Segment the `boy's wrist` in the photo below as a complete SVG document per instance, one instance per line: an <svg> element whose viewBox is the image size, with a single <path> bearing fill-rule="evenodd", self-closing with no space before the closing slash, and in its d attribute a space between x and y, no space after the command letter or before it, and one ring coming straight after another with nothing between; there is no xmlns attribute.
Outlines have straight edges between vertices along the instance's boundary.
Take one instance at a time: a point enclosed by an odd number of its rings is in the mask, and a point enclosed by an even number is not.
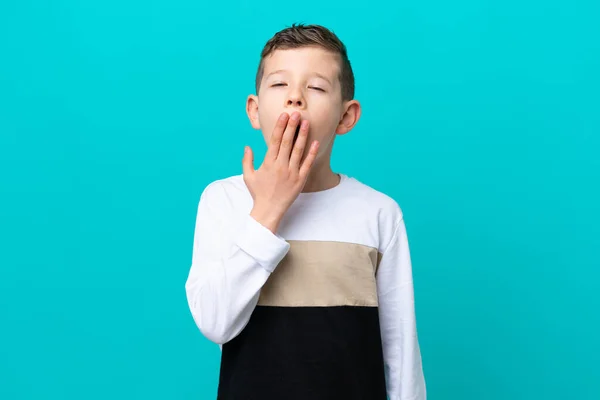
<svg viewBox="0 0 600 400"><path fill-rule="evenodd" d="M253 207L249 215L259 223L268 229L275 235L282 217L279 213L274 210L264 209L266 208Z"/></svg>

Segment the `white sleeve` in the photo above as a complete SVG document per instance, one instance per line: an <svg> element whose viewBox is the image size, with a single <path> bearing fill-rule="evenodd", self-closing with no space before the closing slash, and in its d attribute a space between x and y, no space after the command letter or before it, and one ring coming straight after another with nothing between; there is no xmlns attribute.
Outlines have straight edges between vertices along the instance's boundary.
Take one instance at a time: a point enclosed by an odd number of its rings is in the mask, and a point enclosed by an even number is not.
<svg viewBox="0 0 600 400"><path fill-rule="evenodd" d="M233 220L235 214L229 210L224 209L226 203L222 188L212 183L202 193L198 206L194 233L192 263L185 286L188 305L194 320L199 329L206 338L218 344L224 344L238 335L246 325L258 301L260 291L270 275L289 250L289 243L263 226L249 215Z"/></svg>
<svg viewBox="0 0 600 400"><path fill-rule="evenodd" d="M384 251L377 272L377 281L381 332L382 338L387 389L390 400L426 400L426 388L417 333L413 281L411 261L404 219L400 219L390 243Z"/></svg>

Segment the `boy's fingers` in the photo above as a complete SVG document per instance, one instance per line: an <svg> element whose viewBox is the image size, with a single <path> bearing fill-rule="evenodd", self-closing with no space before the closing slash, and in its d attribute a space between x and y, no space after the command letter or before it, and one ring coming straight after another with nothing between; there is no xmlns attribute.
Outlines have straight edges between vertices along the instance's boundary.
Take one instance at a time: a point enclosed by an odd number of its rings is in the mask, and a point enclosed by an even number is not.
<svg viewBox="0 0 600 400"><path fill-rule="evenodd" d="M318 141L313 141L310 148L309 152L300 169L300 176L303 178L307 178L310 171L318 153L319 143Z"/></svg>
<svg viewBox="0 0 600 400"><path fill-rule="evenodd" d="M245 148L244 155L242 162L243 170L243 174L245 177L249 177L254 171L253 158L253 153L250 147L246 146Z"/></svg>
<svg viewBox="0 0 600 400"><path fill-rule="evenodd" d="M288 123L282 138L280 147L279 152L277 156L278 160L285 162L289 162L290 155L293 145L294 138L296 130L300 121L300 112L293 112Z"/></svg>
<svg viewBox="0 0 600 400"><path fill-rule="evenodd" d="M269 141L268 148L265 158L276 159L278 156L280 148L282 137L288 122L289 115L286 113L282 113L278 119Z"/></svg>
<svg viewBox="0 0 600 400"><path fill-rule="evenodd" d="M290 159L290 167L294 169L299 169L300 162L304 153L308 135L308 130L309 122L305 119L300 125L300 129L298 137L293 147Z"/></svg>

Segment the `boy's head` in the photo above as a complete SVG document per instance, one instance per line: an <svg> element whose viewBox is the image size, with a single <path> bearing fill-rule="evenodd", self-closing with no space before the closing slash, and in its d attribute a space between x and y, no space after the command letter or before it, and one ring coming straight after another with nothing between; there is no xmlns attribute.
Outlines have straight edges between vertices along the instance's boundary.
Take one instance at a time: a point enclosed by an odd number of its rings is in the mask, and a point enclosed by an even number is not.
<svg viewBox="0 0 600 400"><path fill-rule="evenodd" d="M247 112L254 129L261 129L266 140L270 136L281 112L291 113L297 111L301 113L301 118L309 121L309 141L320 140L320 155L329 154L335 134L344 134L352 129L360 117L361 110L358 101L354 100L354 77L345 46L333 32L319 25L293 25L277 33L264 45L256 77L256 95L249 95L247 102Z"/></svg>

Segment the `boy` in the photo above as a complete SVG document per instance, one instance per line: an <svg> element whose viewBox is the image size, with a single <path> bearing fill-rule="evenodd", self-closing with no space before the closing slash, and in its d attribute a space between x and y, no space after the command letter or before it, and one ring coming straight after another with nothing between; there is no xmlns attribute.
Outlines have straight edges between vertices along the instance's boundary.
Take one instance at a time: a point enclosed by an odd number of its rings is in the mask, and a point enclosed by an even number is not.
<svg viewBox="0 0 600 400"><path fill-rule="evenodd" d="M199 201L191 268L186 284L186 293L192 315L201 332L210 340L221 345L222 352L218 398L224 400L354 400L385 400L387 395L392 400L425 400L426 392L416 328L411 262L402 211L394 200L351 177L331 171L330 159L334 137L349 132L359 120L361 109L354 97L354 78L345 47L334 33L321 26L292 25L274 35L263 49L256 79L256 95L248 96L246 110L253 128L262 130L268 149L262 164L255 170L251 148L244 149L243 174L212 182L204 190Z"/></svg>

